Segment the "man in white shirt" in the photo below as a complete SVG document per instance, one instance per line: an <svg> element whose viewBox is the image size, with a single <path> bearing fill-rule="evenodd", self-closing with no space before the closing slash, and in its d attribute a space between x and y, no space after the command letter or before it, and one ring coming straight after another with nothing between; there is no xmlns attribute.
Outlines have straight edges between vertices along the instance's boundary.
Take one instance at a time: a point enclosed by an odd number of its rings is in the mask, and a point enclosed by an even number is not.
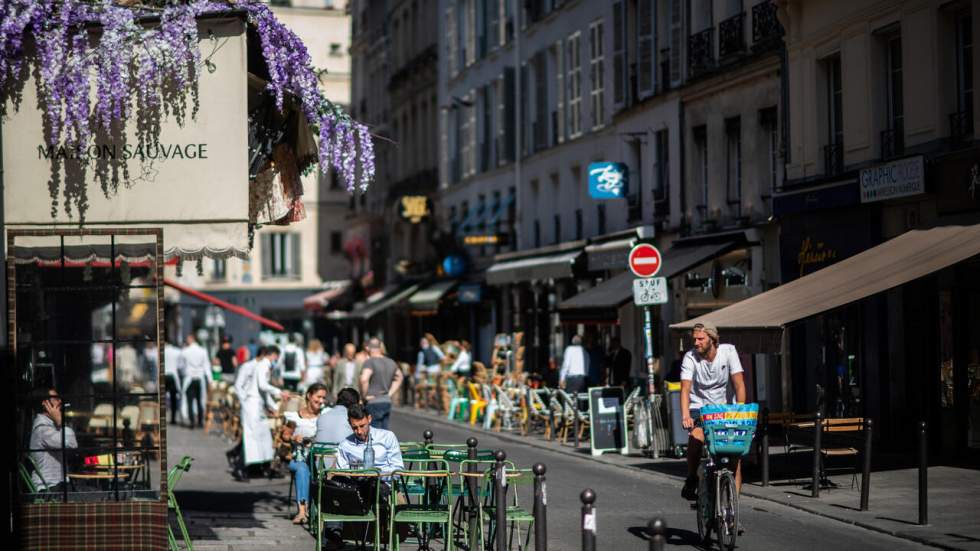
<svg viewBox="0 0 980 551"><path fill-rule="evenodd" d="M202 429L207 401L207 384L211 374L209 357L207 351L197 343L196 338L190 334L186 338L186 346L181 350L182 378L182 392L181 415L192 429L195 425Z"/></svg>
<svg viewBox="0 0 980 551"><path fill-rule="evenodd" d="M62 408L62 400L56 390L52 388L37 396L39 407L33 422L29 445L31 450L30 455L36 468L31 478L39 491L57 491L68 479L63 466L64 450L78 447L74 431L69 427L63 427Z"/></svg>
<svg viewBox="0 0 980 551"><path fill-rule="evenodd" d="M449 370L453 373L462 376L469 376L471 367L471 362L470 343L464 339L460 344L460 349L458 355Z"/></svg>
<svg viewBox="0 0 980 551"><path fill-rule="evenodd" d="M227 455L235 466L234 476L240 480L248 480L245 468L249 465L270 463L274 457L273 440L270 428L267 421L268 413L277 411L276 398L288 398L289 394L271 385L269 381L271 364L278 360L279 350L277 346L260 347L255 358L241 365L236 376L235 391L240 403L240 424L242 428L242 437L241 448L229 451Z"/></svg>
<svg viewBox="0 0 980 551"><path fill-rule="evenodd" d="M687 454L688 477L682 490L682 497L691 500L697 499L697 470L701 459L705 436L701 426L700 409L706 405L737 403L745 403L746 397L743 370L735 346L728 344L719 344L719 332L713 324L706 322L696 324L691 332L695 347L686 353L682 361L680 402L683 427L689 431ZM741 461L736 464L736 488L740 492L741 480Z"/></svg>
<svg viewBox="0 0 980 551"><path fill-rule="evenodd" d="M582 338L579 334L572 337L571 343L565 350L563 354L563 359L559 377L559 386L564 389L570 394L578 393L583 391L585 387L585 378L588 371L588 356L582 345Z"/></svg>

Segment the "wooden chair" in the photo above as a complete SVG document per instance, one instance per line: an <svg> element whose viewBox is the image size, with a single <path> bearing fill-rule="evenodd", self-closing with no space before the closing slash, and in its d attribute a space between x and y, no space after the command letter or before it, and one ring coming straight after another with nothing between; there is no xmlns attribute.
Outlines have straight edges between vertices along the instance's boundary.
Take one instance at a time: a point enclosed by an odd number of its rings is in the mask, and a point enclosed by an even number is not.
<svg viewBox="0 0 980 551"><path fill-rule="evenodd" d="M860 453L858 447L862 441L865 428L865 421L863 417L855 417L853 418L832 418L823 420L824 441L827 445L821 445L821 471L827 471L825 463L832 458L845 457L857 457ZM852 474L851 488L855 487L858 472L860 467L856 460Z"/></svg>
<svg viewBox="0 0 980 551"><path fill-rule="evenodd" d="M547 440L551 440L552 426L552 410L544 402L541 396L542 389L529 389L527 390L528 406L528 417L524 434L526 435L530 430L535 422L539 422L544 424L544 436Z"/></svg>

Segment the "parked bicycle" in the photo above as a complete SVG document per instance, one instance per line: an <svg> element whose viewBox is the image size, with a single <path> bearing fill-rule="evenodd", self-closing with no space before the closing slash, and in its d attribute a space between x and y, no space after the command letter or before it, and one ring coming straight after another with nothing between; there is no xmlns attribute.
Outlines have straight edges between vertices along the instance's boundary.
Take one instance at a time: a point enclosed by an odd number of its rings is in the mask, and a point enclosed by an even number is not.
<svg viewBox="0 0 980 551"><path fill-rule="evenodd" d="M716 533L719 548L730 551L734 549L739 529L738 512L738 492L735 479L736 462L749 452L758 420L758 404L738 404L734 405L709 405L701 408L701 419L705 435L707 453L699 471L699 489L696 509L698 533L703 543L710 544L712 532Z"/></svg>

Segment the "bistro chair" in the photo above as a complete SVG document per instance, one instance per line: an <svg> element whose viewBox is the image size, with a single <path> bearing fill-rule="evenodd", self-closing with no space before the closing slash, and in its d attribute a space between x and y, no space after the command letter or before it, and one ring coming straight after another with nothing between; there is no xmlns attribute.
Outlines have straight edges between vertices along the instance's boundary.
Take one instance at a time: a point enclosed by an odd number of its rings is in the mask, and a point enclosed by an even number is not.
<svg viewBox="0 0 980 551"><path fill-rule="evenodd" d="M420 547L428 548L429 540L438 535L435 530L423 528L442 528L441 534L445 542L444 549L451 551L454 544L452 514L452 502L447 493L452 478L447 462L443 459L431 459L418 462L421 467L411 470L402 470L395 473L395 489L391 496L391 510L389 532L389 550L396 551L400 548L397 527L400 523L414 526L414 533ZM420 485L426 488L425 495L416 497L416 502L412 504L412 495L403 493L406 503L399 505L398 493L409 484Z"/></svg>
<svg viewBox="0 0 980 551"><path fill-rule="evenodd" d="M381 472L377 469L330 469L320 471L317 495L317 503L322 505L324 499L330 499L325 493L322 481L337 476L342 476L354 479L375 479L376 483L372 484L373 488L373 506L363 514L355 512L349 514L339 513L327 513L319 505L315 521L316 525L314 533L317 541L315 550L322 551L323 527L325 523L345 523L360 522L374 525L373 549L376 551L380 549L381 534L380 530L381 516L380 500ZM360 542L360 547L364 548L364 541ZM366 528L364 540L367 534Z"/></svg>
<svg viewBox="0 0 980 551"><path fill-rule="evenodd" d="M506 461L505 466L508 495L505 519L508 526L510 538L507 544L507 549L511 549L516 536L519 551L527 551L533 531L534 516L532 511L521 505L521 493L525 494L525 501L533 502L533 491L534 475L531 469L516 469L512 462ZM493 478L493 468L489 468L484 474L485 478L492 490L486 492L485 498L481 503L481 516L486 517L488 528L484 541L486 550L492 548L496 534L496 494L497 488ZM522 541L522 525L526 533Z"/></svg>
<svg viewBox="0 0 980 551"><path fill-rule="evenodd" d="M188 472L193 459L188 456L184 456L177 464L168 471L168 510L174 513L179 528L186 547L187 551L193 551L193 547L178 503L175 496L174 491L175 487L182 477L183 473ZM168 539L170 551L180 551L179 547L171 525L168 519Z"/></svg>
<svg viewBox="0 0 980 551"><path fill-rule="evenodd" d="M480 415L485 413L488 402L484 398L479 386L474 383L468 383L468 387L470 395L470 425L475 425Z"/></svg>

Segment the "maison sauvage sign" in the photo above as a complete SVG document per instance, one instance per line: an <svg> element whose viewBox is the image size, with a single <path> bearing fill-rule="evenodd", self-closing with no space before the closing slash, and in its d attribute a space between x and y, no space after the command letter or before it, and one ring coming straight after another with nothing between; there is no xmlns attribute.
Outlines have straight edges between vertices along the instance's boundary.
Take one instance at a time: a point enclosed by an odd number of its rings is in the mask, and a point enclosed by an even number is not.
<svg viewBox="0 0 980 551"><path fill-rule="evenodd" d="M862 203L874 202L925 193L924 157L916 156L886 163L860 171L859 184Z"/></svg>

